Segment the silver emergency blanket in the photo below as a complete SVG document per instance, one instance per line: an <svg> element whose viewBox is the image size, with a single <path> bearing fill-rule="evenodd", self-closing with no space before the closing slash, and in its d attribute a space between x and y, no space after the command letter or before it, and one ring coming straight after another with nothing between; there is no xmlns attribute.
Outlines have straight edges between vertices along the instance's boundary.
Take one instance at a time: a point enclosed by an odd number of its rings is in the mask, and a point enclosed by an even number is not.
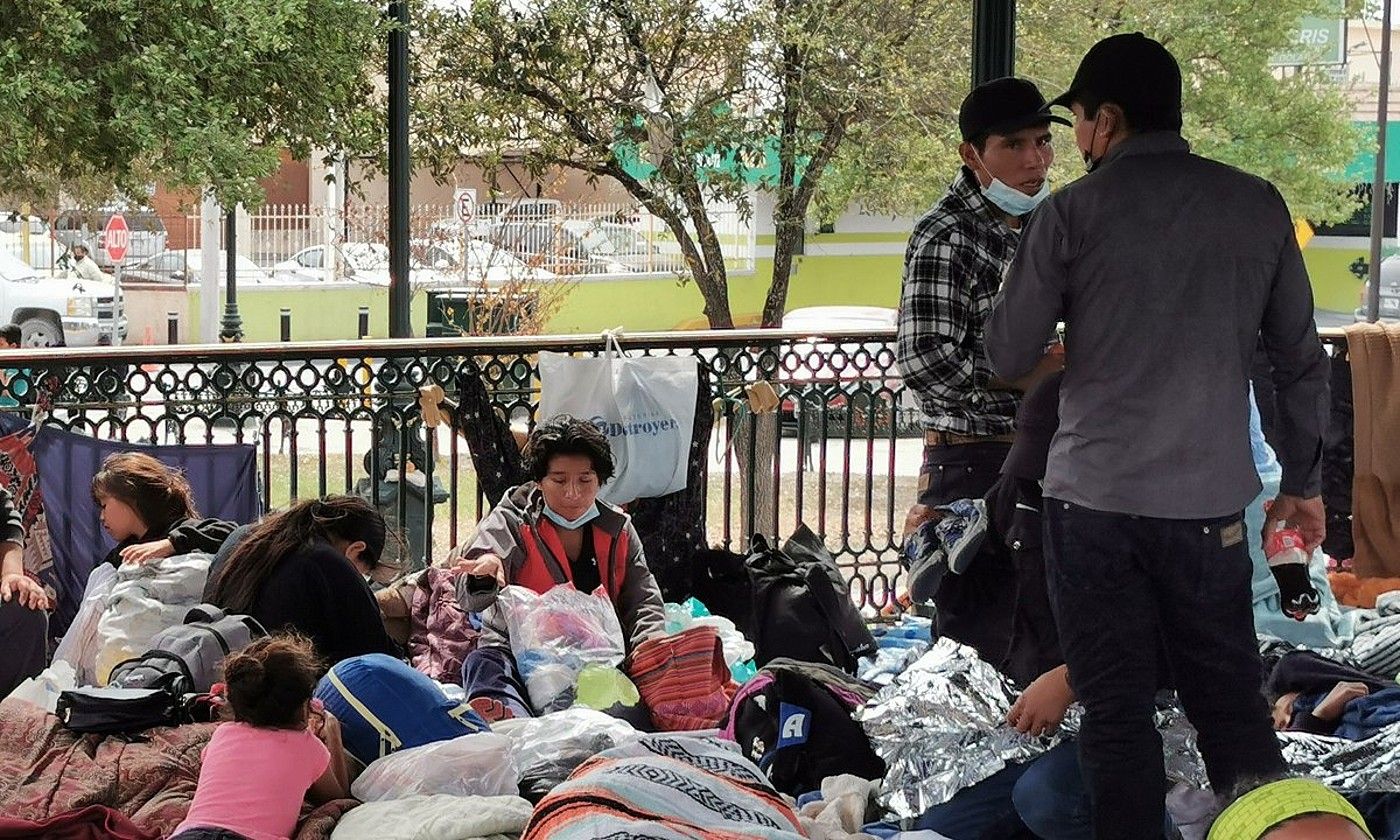
<svg viewBox="0 0 1400 840"><path fill-rule="evenodd" d="M1018 733L1004 722L1017 694L1015 687L970 648L944 638L854 714L870 738L872 746L888 766L880 801L899 818L913 818L950 799L957 791L990 777L1011 762L1023 762L1038 756L1055 743L1053 738L1032 738Z"/></svg>
<svg viewBox="0 0 1400 840"><path fill-rule="evenodd" d="M1019 692L972 649L944 638L854 714L889 769L881 785L881 803L898 819L914 818L949 800L957 791L988 778L1010 763L1031 760L1078 731L1080 709L1074 706L1055 737L1030 738L1015 731L1004 721ZM1400 792L1400 726L1400 722L1361 742L1297 733L1280 733L1285 760L1294 774L1310 776L1338 790ZM1180 708L1173 706L1159 710L1156 721L1161 734L1168 778L1202 790L1209 784L1196 744L1196 733Z"/></svg>
<svg viewBox="0 0 1400 840"><path fill-rule="evenodd" d="M1347 792L1400 792L1400 723L1395 723L1365 740L1357 741L1292 732L1280 734L1285 760L1296 774L1309 776L1335 789Z"/></svg>

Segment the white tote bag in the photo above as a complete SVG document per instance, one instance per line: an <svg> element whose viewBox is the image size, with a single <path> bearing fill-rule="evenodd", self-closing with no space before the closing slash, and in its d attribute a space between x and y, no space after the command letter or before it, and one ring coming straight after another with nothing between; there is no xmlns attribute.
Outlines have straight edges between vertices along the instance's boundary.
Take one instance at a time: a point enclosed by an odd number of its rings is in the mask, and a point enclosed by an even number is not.
<svg viewBox="0 0 1400 840"><path fill-rule="evenodd" d="M590 421L602 430L610 442L616 466L616 476L600 490L600 499L616 504L662 496L685 489L698 388L697 360L687 357L629 357L622 353L612 334L605 334L605 353L595 357L573 357L561 353L541 352L539 364L542 388L538 419L542 422L562 413Z"/></svg>

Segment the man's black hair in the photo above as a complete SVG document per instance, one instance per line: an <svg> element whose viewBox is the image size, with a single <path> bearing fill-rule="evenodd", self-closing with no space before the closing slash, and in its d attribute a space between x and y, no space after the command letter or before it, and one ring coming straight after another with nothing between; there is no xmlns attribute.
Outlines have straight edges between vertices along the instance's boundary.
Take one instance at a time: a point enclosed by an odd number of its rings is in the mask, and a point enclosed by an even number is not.
<svg viewBox="0 0 1400 840"><path fill-rule="evenodd" d="M12 345L20 345L22 342L22 331L19 325L13 324L8 324L0 328L0 338Z"/></svg>
<svg viewBox="0 0 1400 840"><path fill-rule="evenodd" d="M602 431L593 423L566 415L559 415L537 426L529 437L524 452L524 465L529 475L536 481L542 480L548 473L551 459L563 455L580 455L588 458L600 484L607 482L615 473L615 466L610 446Z"/></svg>

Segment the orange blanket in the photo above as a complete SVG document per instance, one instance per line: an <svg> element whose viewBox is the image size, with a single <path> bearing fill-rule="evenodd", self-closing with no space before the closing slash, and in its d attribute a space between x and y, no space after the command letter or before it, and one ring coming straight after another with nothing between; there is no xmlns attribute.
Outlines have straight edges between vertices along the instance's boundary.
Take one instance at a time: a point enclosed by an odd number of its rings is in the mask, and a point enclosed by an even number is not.
<svg viewBox="0 0 1400 840"><path fill-rule="evenodd" d="M1355 473L1353 487L1353 533L1355 540L1354 570L1359 577L1400 577L1400 325L1358 324L1347 328L1346 333L1353 377L1355 440Z"/></svg>

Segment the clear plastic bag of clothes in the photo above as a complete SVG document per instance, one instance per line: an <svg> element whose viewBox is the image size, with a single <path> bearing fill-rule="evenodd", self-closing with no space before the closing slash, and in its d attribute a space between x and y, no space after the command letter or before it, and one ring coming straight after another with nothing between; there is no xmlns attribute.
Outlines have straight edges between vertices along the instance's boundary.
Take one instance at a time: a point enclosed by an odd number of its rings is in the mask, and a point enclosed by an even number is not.
<svg viewBox="0 0 1400 840"><path fill-rule="evenodd" d="M542 714L568 707L575 698L577 677L585 665L598 664L615 667L622 663L626 650L621 627L613 604L601 588L590 594L582 593L564 583L541 595L521 586L507 586L497 597L506 617L511 648L535 709Z"/></svg>
<svg viewBox="0 0 1400 840"><path fill-rule="evenodd" d="M95 663L96 683L104 684L113 666L126 659L138 656L149 649L152 638L160 631L183 622L189 608L200 602L212 557L202 552L166 558L145 564L122 565L117 571L116 580L98 624L99 647Z"/></svg>
<svg viewBox="0 0 1400 840"><path fill-rule="evenodd" d="M392 753L370 763L352 784L351 795L364 802L398 799L415 795L494 796L517 796L519 775L512 752L513 741L506 736L493 733L475 733Z"/></svg>
<svg viewBox="0 0 1400 840"><path fill-rule="evenodd" d="M511 752L520 774L521 794L535 801L566 779L583 762L601 752L636 740L642 736L628 723L598 711L580 707L575 707L536 718L507 720L494 725L494 731L510 738L512 742Z"/></svg>

